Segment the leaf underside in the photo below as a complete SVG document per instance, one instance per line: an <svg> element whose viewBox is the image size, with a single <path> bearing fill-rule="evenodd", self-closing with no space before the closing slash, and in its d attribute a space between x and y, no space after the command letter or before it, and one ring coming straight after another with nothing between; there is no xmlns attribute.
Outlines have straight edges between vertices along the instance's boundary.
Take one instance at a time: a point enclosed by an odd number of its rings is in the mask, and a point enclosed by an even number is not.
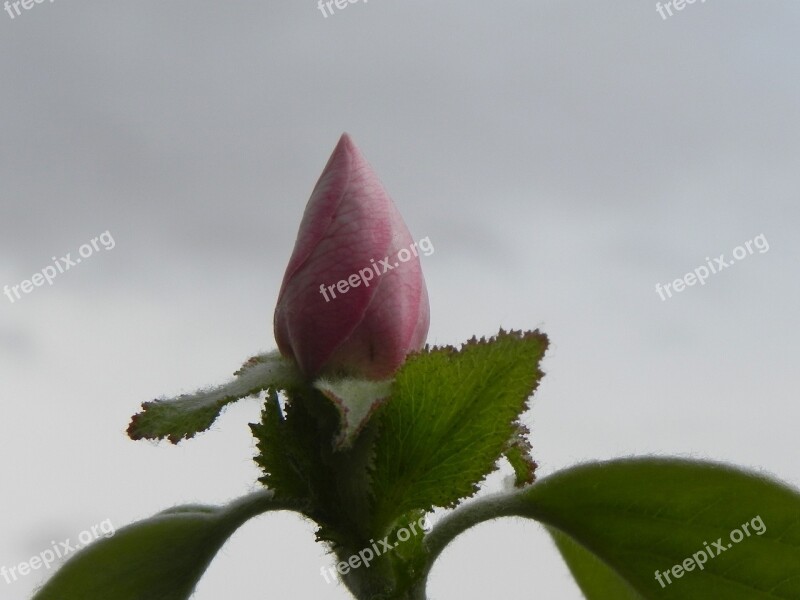
<svg viewBox="0 0 800 600"><path fill-rule="evenodd" d="M547 526L587 600L710 600L797 600L800 596L800 492L768 478L720 464L679 459L636 458L581 465L558 472L521 491L485 498L463 506L437 524L429 538L430 555L428 569L439 552L461 532L476 524L502 516L520 516L534 519Z"/></svg>
<svg viewBox="0 0 800 600"><path fill-rule="evenodd" d="M800 492L764 477L718 464L672 459L642 458L579 466L549 477L524 492L530 514L583 548L575 553L568 547L564 556L574 573L587 573L590 553L642 598L701 600L723 597L727 600L800 599ZM602 591L610 577L577 577L589 600L606 598ZM693 557L702 562L701 552L711 553L701 570L693 559L691 570L684 570L683 563ZM676 565L682 566L677 576L670 571ZM562 550L566 546L557 534L557 543ZM656 571L660 572L663 585L655 578Z"/></svg>
<svg viewBox="0 0 800 600"><path fill-rule="evenodd" d="M32 600L188 600L202 575L214 557L230 536L247 520L267 510L289 508L273 500L271 491L262 490L221 508L195 505L174 508L116 531L112 537L101 538L74 555L56 573L34 596Z"/></svg>
<svg viewBox="0 0 800 600"><path fill-rule="evenodd" d="M191 438L210 427L226 405L243 398L257 395L272 386L282 387L296 385L298 377L291 362L283 358L276 352L251 357L234 375L234 379L227 384L170 399L161 399L143 403L141 412L133 417L127 431L130 438L134 440L145 439L166 439L175 444L182 440Z"/></svg>

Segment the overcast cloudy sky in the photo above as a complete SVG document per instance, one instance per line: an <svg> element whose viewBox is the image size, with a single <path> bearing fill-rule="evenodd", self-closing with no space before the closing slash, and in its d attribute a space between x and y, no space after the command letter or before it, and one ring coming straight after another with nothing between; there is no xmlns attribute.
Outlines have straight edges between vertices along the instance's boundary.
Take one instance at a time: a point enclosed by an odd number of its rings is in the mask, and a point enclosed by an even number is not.
<svg viewBox="0 0 800 600"><path fill-rule="evenodd" d="M800 4L786 0L697 2L663 20L650 0L485 2L362 0L324 18L313 0L263 2L54 0L0 20L0 285L16 285L106 231L115 242L15 301L0 295L0 457L0 565L11 566L107 518L118 527L178 503L227 501L252 489L258 474L247 424L258 417L256 400L232 407L210 432L178 447L131 442L123 435L130 415L146 400L223 381L253 352L274 348L271 313L306 200L340 134L348 130L383 180L417 240L428 235L436 251L423 262L432 304L430 342L453 344L504 328L542 328L552 337L545 378L527 418L542 476L580 461L637 454L678 455L727 461L755 468L800 486L797 456L800 220ZM440 558L428 589L433 600L582 597L544 531L534 523L506 520L467 532ZM332 561L313 540L313 525L287 514L272 514L246 525L227 545L197 589L196 600L288 598L346 599L344 588L326 584L318 570ZM767 243L730 267L662 301L654 286L666 284L759 236ZM24 599L48 574L39 571L10 585L0 580L0 598Z"/></svg>

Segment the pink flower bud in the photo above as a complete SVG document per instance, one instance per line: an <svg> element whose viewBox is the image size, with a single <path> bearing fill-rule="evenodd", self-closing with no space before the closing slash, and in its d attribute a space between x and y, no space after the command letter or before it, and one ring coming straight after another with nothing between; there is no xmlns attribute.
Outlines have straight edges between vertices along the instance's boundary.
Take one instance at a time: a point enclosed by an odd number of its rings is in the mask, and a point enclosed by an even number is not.
<svg viewBox="0 0 800 600"><path fill-rule="evenodd" d="M416 245L396 207L371 167L348 135L343 134L314 189L303 216L296 243L283 280L274 316L275 337L281 353L296 360L301 370L310 378L334 372L374 379L389 378L403 362L408 353L420 349L426 341L429 323L429 303Z"/></svg>

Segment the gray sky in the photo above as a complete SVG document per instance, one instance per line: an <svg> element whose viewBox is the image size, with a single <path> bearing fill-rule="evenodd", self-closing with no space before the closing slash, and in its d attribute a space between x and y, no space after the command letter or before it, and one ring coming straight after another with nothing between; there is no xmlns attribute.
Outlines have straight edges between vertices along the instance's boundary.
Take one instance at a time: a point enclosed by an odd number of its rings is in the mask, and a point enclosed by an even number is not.
<svg viewBox="0 0 800 600"><path fill-rule="evenodd" d="M0 390L6 410L0 424L0 565L11 566L108 518L118 527L177 503L226 501L250 490L257 475L247 423L258 418L256 400L232 407L210 432L177 447L129 442L123 432L140 402L225 380L252 352L274 348L270 317L306 200L341 132L348 131L378 172L417 240L428 235L436 251L423 262L432 304L430 342L453 344L505 328L543 328L552 339L544 381L527 418L541 475L590 459L665 454L722 460L753 467L799 486L797 376L800 153L800 5L787 1L699 1L663 20L652 2L519 2L493 3L362 0L324 19L313 0L278 3L190 1L118 3L59 0L37 4L13 19L0 13L0 285L13 286L108 230L116 242L13 303L0 295ZM429 589L432 600L535 597L577 599L581 596L543 530L534 523L508 521L484 525L462 536L436 566ZM344 599L348 594L320 578L319 568L332 562L313 540L313 526L292 515L268 515L245 526L216 559L195 599L278 597ZM762 234L770 246L662 302L655 289ZM48 574L38 571L9 586L0 579L0 597L22 600ZM496 491L502 477L494 476L485 487Z"/></svg>

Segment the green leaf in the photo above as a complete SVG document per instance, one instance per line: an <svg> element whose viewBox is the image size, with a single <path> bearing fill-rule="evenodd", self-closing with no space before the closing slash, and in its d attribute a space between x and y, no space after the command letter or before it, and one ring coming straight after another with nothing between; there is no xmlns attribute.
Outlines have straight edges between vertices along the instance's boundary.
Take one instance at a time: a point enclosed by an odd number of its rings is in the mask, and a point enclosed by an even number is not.
<svg viewBox="0 0 800 600"><path fill-rule="evenodd" d="M537 386L542 374L537 366L547 347L547 336L538 332L501 332L490 340L474 338L457 350L451 347L429 349L410 357L397 373L390 400L378 411L379 429L372 472L376 534L386 529L401 515L414 510L428 511L434 506L453 506L462 498L472 495L483 478L493 470L517 430L516 420L527 407L527 400Z"/></svg>
<svg viewBox="0 0 800 600"><path fill-rule="evenodd" d="M195 505L173 508L119 530L112 537L100 539L73 556L35 595L32 600L185 600L190 597L203 573L228 538L247 520L266 511L292 508L288 505L276 502L271 491L261 490L222 508Z"/></svg>
<svg viewBox="0 0 800 600"><path fill-rule="evenodd" d="M180 440L192 438L196 433L207 430L213 423L226 405L242 398L256 395L270 387L284 388L299 384L299 376L292 362L282 357L276 352L251 357L234 375L235 379L221 386L199 391L173 399L161 399L143 403L141 412L133 417L128 429L128 435L132 440L147 439L168 439L176 445Z"/></svg>
<svg viewBox="0 0 800 600"><path fill-rule="evenodd" d="M259 453L254 459L266 474L258 480L275 492L279 498L300 500L304 498L313 501L314 475L322 473L322 468L315 464L313 449L315 445L315 430L308 418L298 423L305 416L296 403L287 403L287 412L290 416L299 414L287 422L283 415L276 390L269 389L262 413L262 420L260 424L249 424L257 442Z"/></svg>
<svg viewBox="0 0 800 600"><path fill-rule="evenodd" d="M673 459L640 458L588 464L562 471L516 493L482 499L457 510L438 524L428 536L429 563L427 569L444 546L469 526L501 516L523 516L539 520L555 533L556 540L588 599L625 598L700 600L723 598L727 600L800 599L800 492L768 478L720 464ZM630 591L609 596L609 589Z"/></svg>
<svg viewBox="0 0 800 600"><path fill-rule="evenodd" d="M528 438L530 432L528 428L522 424L518 424L517 428L509 442L505 455L515 473L515 487L522 487L532 484L535 479L535 471L538 465L533 459L531 453L532 447Z"/></svg>
<svg viewBox="0 0 800 600"><path fill-rule="evenodd" d="M571 538L554 529L548 529L559 550L570 568L573 576L588 600L643 600L644 597L631 588L624 579L606 565L602 561Z"/></svg>
<svg viewBox="0 0 800 600"><path fill-rule="evenodd" d="M250 424L257 443L258 455L254 458L265 474L259 480L275 492L277 498L295 502L302 507L302 512L319 523L318 538L337 544L344 544L361 548L370 537L365 530L369 522L367 515L369 496L367 465L370 459L374 428L369 427L347 448L337 448L334 443L340 424L340 414L334 405L318 388L293 389L284 393L285 402L282 410L277 393L269 389L260 424Z"/></svg>

